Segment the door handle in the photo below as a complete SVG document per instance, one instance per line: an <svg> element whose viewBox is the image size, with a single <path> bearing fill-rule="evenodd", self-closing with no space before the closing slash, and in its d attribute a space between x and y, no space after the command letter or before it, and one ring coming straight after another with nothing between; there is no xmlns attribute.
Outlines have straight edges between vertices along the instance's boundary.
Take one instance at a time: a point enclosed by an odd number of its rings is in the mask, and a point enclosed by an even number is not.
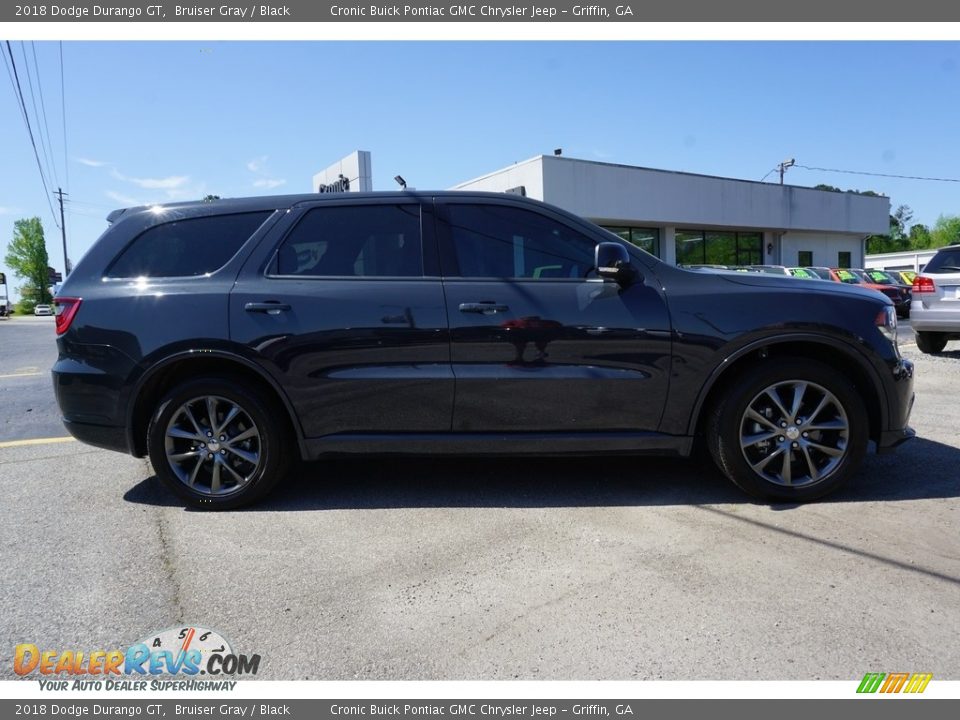
<svg viewBox="0 0 960 720"><path fill-rule="evenodd" d="M489 315L501 312L505 312L509 310L509 306L495 303L491 301L483 301L485 302L465 303L460 303L459 308L460 312L467 313L473 313Z"/></svg>
<svg viewBox="0 0 960 720"><path fill-rule="evenodd" d="M244 310L248 312L258 312L273 315L278 315L283 311L289 311L292 307L287 303L272 301L270 302L249 302L244 305Z"/></svg>

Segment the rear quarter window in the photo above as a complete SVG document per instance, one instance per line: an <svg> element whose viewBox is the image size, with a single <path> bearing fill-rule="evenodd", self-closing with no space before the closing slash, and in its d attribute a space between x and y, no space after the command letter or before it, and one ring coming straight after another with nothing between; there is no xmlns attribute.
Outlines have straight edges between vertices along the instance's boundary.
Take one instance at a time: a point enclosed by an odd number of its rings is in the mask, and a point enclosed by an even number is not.
<svg viewBox="0 0 960 720"><path fill-rule="evenodd" d="M224 266L272 213L272 211L211 216L174 221L151 227L135 238L120 254L104 275L111 278L159 277L191 277L212 273Z"/></svg>
<svg viewBox="0 0 960 720"><path fill-rule="evenodd" d="M922 273L948 273L960 271L960 249L952 249L938 251L924 268Z"/></svg>

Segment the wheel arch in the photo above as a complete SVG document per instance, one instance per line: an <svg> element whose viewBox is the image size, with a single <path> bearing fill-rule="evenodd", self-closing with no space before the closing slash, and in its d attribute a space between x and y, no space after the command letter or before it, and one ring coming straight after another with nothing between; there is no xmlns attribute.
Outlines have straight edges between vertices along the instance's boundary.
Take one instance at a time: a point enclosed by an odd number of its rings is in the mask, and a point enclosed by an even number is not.
<svg viewBox="0 0 960 720"><path fill-rule="evenodd" d="M285 419L294 431L301 457L305 457L305 446L302 430L292 404L277 382L252 361L240 355L222 350L192 350L175 353L157 363L138 380L131 394L128 404L126 428L128 446L135 457L144 457L147 453L147 427L156 404L168 389L182 380L207 374L234 378L256 385L281 404L285 411Z"/></svg>
<svg viewBox="0 0 960 720"><path fill-rule="evenodd" d="M779 357L806 358L819 361L838 369L853 382L864 401L868 417L870 439L877 441L887 424L888 404L878 374L863 355L846 344L827 337L815 336L792 335L758 340L738 350L714 369L698 396L689 422L688 431L697 438L702 438L705 423L710 411L722 395L723 389L751 368Z"/></svg>

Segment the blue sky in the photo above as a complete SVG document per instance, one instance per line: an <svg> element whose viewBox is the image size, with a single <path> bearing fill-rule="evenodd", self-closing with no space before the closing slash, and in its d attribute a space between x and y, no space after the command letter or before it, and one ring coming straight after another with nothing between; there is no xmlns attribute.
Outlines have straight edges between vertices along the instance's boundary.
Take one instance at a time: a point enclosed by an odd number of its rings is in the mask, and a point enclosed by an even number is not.
<svg viewBox="0 0 960 720"><path fill-rule="evenodd" d="M566 156L758 180L783 160L794 156L799 165L960 179L960 43L920 42L409 42L64 42L67 149L65 161L57 42L11 43L31 115L33 109L25 73L24 49L32 72L35 50L57 178L69 195L67 226L71 258L78 259L107 225L104 218L112 208L141 203L199 198L208 193L229 196L310 191L311 175L357 148L372 151L375 189L394 189L393 175L400 174L417 189L443 188L561 146ZM59 230L55 227L10 81L0 79L0 262L17 218L38 215L44 223L52 265L62 270ZM934 223L940 214L960 214L960 184L835 174L793 168L786 181L807 187L823 182L844 188L873 189L914 210L915 222Z"/></svg>

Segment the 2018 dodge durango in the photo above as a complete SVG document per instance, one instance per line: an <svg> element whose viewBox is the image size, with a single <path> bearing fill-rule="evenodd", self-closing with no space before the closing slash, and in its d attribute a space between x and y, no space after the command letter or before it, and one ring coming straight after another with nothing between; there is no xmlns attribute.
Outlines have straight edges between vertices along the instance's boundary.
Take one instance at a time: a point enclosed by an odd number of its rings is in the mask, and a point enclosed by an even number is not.
<svg viewBox="0 0 960 720"><path fill-rule="evenodd" d="M855 472L872 440L883 451L912 436L913 366L898 353L896 316L890 300L875 292L833 283L749 273L688 271L669 265L579 217L549 205L511 195L455 192L405 192L264 197L134 208L111 213L111 225L69 276L56 300L59 356L52 377L66 427L83 442L150 458L159 480L190 505L223 510L259 500L281 479L292 460L346 453L566 454L635 455L639 480L643 454L688 455L702 441L724 474L750 495L776 501L807 501L836 489Z"/></svg>

